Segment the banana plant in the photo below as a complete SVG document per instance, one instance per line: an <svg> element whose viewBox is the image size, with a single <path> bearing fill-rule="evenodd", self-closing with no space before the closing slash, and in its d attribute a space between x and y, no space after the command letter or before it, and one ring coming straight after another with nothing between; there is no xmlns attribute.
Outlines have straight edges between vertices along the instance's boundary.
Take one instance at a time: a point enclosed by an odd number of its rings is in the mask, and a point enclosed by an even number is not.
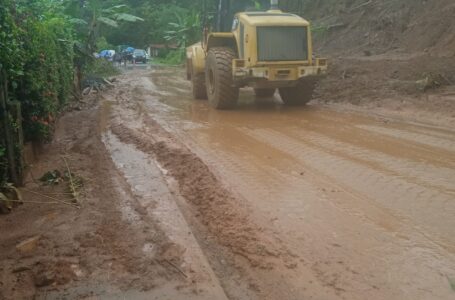
<svg viewBox="0 0 455 300"><path fill-rule="evenodd" d="M126 13L127 8L124 4L106 7L105 1L99 0L66 0L66 13L71 17L70 21L74 26L79 34L78 40L74 43L74 48L76 56L75 61L78 90L81 91L82 74L82 70L90 61L94 59L93 54L98 50L96 45L101 25L112 27L118 27L120 22L132 22L143 21L142 18Z"/></svg>
<svg viewBox="0 0 455 300"><path fill-rule="evenodd" d="M187 14L177 13L175 14L176 22L172 22L168 24L170 28L165 33L164 39L167 41L172 41L177 43L180 48L184 48L188 45L198 40L200 34L201 28L201 22L199 13L192 11Z"/></svg>
<svg viewBox="0 0 455 300"><path fill-rule="evenodd" d="M120 22L133 22L144 21L144 19L134 15L126 13L127 6L123 4L104 8L103 1L97 0L70 0L68 5L69 9L75 16L70 21L81 28L86 28L86 42L84 52L88 53L92 53L96 51L96 43L101 25L117 28Z"/></svg>

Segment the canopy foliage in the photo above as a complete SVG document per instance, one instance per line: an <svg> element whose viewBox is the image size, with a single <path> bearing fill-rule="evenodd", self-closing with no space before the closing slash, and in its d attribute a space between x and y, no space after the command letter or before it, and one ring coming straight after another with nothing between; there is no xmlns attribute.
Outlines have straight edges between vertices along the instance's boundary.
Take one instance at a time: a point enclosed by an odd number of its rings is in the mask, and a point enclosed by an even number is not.
<svg viewBox="0 0 455 300"><path fill-rule="evenodd" d="M65 105L72 95L78 93L81 72L93 63L93 53L113 45L128 45L138 48L145 48L152 44L172 44L181 48L170 56L175 61L179 61L183 47L200 39L203 12L215 13L218 0L0 0L0 87L0 92L7 87L7 103L20 102L22 109L23 132L26 141L45 140L50 137L53 120L58 113ZM0 183L5 181L5 128L3 125L0 129ZM234 0L235 5L246 6L258 9L268 7L268 0ZM284 7L301 7L303 0L282 0ZM13 130L19 130L11 116L7 115L5 124L9 122ZM0 117L5 119L5 114Z"/></svg>

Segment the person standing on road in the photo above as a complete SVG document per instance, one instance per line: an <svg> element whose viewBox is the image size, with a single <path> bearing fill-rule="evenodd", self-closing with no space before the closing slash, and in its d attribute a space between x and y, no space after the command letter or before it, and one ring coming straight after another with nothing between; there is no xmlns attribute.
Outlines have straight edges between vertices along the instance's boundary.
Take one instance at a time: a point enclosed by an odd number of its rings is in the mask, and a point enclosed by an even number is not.
<svg viewBox="0 0 455 300"><path fill-rule="evenodd" d="M122 56L121 54L116 52L114 55L113 59L114 65L119 66L121 65L122 60Z"/></svg>

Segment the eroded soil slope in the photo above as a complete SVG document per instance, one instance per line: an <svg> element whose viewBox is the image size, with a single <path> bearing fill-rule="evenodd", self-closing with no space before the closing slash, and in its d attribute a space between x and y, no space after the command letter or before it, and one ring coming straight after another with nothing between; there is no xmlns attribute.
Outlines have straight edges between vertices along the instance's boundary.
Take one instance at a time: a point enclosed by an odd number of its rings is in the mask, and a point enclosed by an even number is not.
<svg viewBox="0 0 455 300"><path fill-rule="evenodd" d="M308 1L303 8L303 15L312 21L315 28L314 36L317 54L330 57L329 77L321 83L319 88L320 102L346 102L380 110L384 108L394 110L398 113L405 111L414 111L438 113L445 117L454 118L455 70L455 3L450 0L431 0L425 1L403 0L379 1L358 0L350 1ZM292 11L298 8L289 6Z"/></svg>

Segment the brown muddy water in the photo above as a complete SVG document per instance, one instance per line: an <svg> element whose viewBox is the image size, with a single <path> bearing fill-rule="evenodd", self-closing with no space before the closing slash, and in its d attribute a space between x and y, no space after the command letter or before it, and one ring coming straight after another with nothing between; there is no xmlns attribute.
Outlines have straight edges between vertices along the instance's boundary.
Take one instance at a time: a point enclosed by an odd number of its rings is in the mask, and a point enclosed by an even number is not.
<svg viewBox="0 0 455 300"><path fill-rule="evenodd" d="M369 112L357 113L315 105L303 107L287 107L282 105L277 94L274 98L257 100L251 91L242 89L239 107L230 111L216 111L205 101L192 100L190 86L180 69L157 69L153 70L132 70L129 74L138 113L148 115L192 150L229 189L242 200L249 209L251 219L287 247L299 263L291 268L260 272L258 287L262 299L399 299L455 299L454 283L455 279L455 129L373 115Z"/></svg>

